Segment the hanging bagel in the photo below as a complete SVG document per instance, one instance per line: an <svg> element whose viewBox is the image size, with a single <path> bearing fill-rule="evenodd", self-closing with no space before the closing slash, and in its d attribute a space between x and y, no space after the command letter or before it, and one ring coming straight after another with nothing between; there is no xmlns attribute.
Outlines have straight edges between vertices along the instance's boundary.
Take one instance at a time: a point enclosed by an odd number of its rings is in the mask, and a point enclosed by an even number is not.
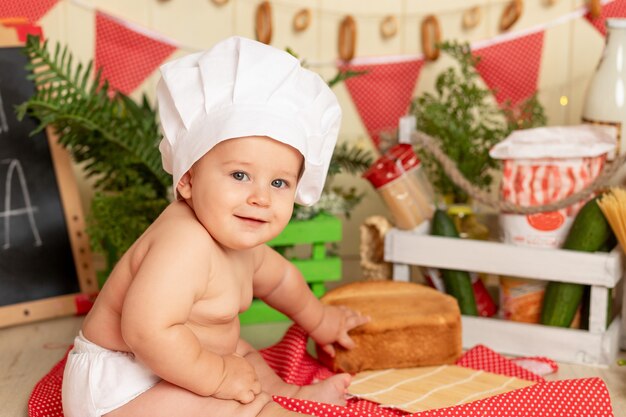
<svg viewBox="0 0 626 417"><path fill-rule="evenodd" d="M523 0L513 0L507 4L502 13L499 26L501 31L505 31L509 29L517 22L521 15L523 11Z"/></svg>
<svg viewBox="0 0 626 417"><path fill-rule="evenodd" d="M602 4L600 0L589 0L588 3L588 7L590 14L593 19L597 18L601 15L602 11Z"/></svg>
<svg viewBox="0 0 626 417"><path fill-rule="evenodd" d="M396 17L392 15L388 15L381 21L380 26L380 32L383 39L388 39L394 37L397 33L398 26Z"/></svg>
<svg viewBox="0 0 626 417"><path fill-rule="evenodd" d="M482 15L480 6L474 6L464 11L462 17L462 25L463 29L468 30L475 28L480 22Z"/></svg>
<svg viewBox="0 0 626 417"><path fill-rule="evenodd" d="M270 44L272 36L272 26L271 5L269 1L264 1L257 7L255 19L256 24L255 28L256 36L257 40L261 42L266 44Z"/></svg>
<svg viewBox="0 0 626 417"><path fill-rule="evenodd" d="M422 50L426 60L433 61L438 60L440 53L440 51L437 45L441 42L441 30L438 18L434 15L428 15L422 20L421 27L421 38Z"/></svg>
<svg viewBox="0 0 626 417"><path fill-rule="evenodd" d="M297 32L301 32L305 30L309 27L311 19L311 11L307 8L303 8L296 13L293 18L292 23L293 29Z"/></svg>
<svg viewBox="0 0 626 417"><path fill-rule="evenodd" d="M340 59L344 61L350 61L354 57L356 49L356 23L353 17L348 15L340 22L338 41L338 51Z"/></svg>

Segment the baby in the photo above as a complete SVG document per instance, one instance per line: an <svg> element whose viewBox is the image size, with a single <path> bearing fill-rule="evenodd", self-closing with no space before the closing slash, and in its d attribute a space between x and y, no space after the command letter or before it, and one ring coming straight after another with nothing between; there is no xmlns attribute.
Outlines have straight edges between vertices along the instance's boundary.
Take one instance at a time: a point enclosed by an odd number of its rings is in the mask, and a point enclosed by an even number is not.
<svg viewBox="0 0 626 417"><path fill-rule="evenodd" d="M344 373L315 384L302 387L285 384L250 345L240 339L239 313L247 309L256 296L297 322L327 352L334 355L333 342L350 349L354 344L347 332L369 320L350 309L322 305L309 289L299 271L265 243L277 236L289 222L294 203L313 204L320 196L339 129L341 112L335 96L319 76L301 67L297 59L278 49L244 38L234 37L222 41L206 52L190 55L162 66L157 95L164 137L160 146L164 168L171 173L177 197L119 260L89 313L68 357L63 384L63 405L65 417L174 416L264 416L295 415L272 402L271 394L341 404L351 377Z"/></svg>

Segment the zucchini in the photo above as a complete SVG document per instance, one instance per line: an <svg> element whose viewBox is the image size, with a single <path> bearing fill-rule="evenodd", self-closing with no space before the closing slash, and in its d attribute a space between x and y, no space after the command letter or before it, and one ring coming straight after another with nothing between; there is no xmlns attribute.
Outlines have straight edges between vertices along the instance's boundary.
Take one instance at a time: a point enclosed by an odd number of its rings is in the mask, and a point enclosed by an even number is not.
<svg viewBox="0 0 626 417"><path fill-rule="evenodd" d="M462 315L478 316L478 312L476 304L470 274L466 271L440 269L446 292L456 298L460 309ZM437 209L433 215L431 235L455 238L459 238L459 234L452 219L444 211Z"/></svg>
<svg viewBox="0 0 626 417"><path fill-rule="evenodd" d="M608 251L615 238L609 225L597 203L598 196L590 200L581 208L573 222L562 248L568 250L573 250L587 252ZM562 327L570 326L583 296L585 285L579 284L552 281L547 284L542 307L541 324Z"/></svg>

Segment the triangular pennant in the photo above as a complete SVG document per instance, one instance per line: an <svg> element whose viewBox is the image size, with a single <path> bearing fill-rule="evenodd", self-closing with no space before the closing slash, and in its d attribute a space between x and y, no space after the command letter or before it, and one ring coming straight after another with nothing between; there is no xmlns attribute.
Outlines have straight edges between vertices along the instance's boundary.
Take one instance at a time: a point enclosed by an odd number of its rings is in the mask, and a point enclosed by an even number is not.
<svg viewBox="0 0 626 417"><path fill-rule="evenodd" d="M133 30L126 24L98 11L96 15L96 43L95 62L96 68L102 68L102 78L108 80L111 87L125 94L129 94L143 82L162 62L176 50L176 46L148 36Z"/></svg>
<svg viewBox="0 0 626 417"><path fill-rule="evenodd" d="M606 27L605 22L607 18L622 18L626 17L626 0L615 0L610 3L602 6L601 14L595 18L592 17L590 12L586 13L585 17L589 22L592 25L603 35L601 36L606 36Z"/></svg>
<svg viewBox="0 0 626 417"><path fill-rule="evenodd" d="M515 105L536 93L540 67L544 36L545 31L542 30L534 33L473 50L473 54L481 59L476 68L489 88L494 90L497 103L502 104L509 99Z"/></svg>
<svg viewBox="0 0 626 417"><path fill-rule="evenodd" d="M0 19L20 17L26 18L30 22L36 22L50 10L54 6L58 3L58 0L2 0L0 10Z"/></svg>
<svg viewBox="0 0 626 417"><path fill-rule="evenodd" d="M411 60L393 61L353 65L348 64L341 67L342 70L361 71L366 71L366 73L346 80L346 86L358 111L364 125L376 147L380 144L380 133L397 128L399 118L407 113L420 70L423 64L423 59L409 59Z"/></svg>

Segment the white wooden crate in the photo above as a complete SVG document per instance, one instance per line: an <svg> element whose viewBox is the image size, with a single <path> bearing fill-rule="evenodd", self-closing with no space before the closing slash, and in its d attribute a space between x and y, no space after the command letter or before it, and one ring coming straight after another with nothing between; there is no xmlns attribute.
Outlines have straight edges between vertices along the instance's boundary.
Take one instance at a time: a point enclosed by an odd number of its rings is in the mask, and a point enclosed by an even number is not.
<svg viewBox="0 0 626 417"><path fill-rule="evenodd" d="M482 272L510 276L585 284L591 286L589 330L568 329L532 324L520 323L493 318L463 316L463 347L468 348L481 344L502 353L527 356L546 356L554 360L573 363L606 365L614 361L619 349L621 328L619 315L606 327L607 316L608 290L619 285L624 275L624 261L619 247L609 253L588 253L554 249L522 247L503 243L429 236L430 224L426 222L411 231L392 229L385 235L385 260L393 263L393 280L409 281L411 265Z"/></svg>

